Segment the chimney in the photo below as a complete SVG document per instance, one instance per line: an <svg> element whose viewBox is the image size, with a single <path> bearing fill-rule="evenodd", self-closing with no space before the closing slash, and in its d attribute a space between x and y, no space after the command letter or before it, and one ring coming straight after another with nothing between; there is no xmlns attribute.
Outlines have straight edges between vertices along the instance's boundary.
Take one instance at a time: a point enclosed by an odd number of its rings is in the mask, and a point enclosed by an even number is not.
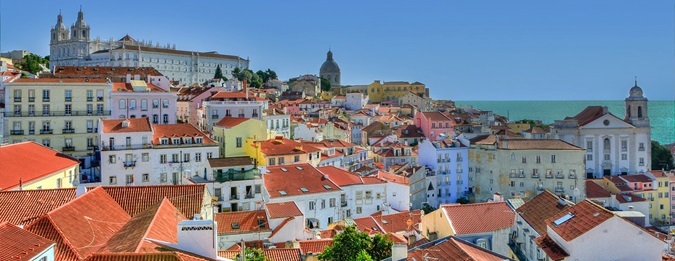
<svg viewBox="0 0 675 261"><path fill-rule="evenodd" d="M603 115L608 113L608 107L606 106L604 106L602 107Z"/></svg>
<svg viewBox="0 0 675 261"><path fill-rule="evenodd" d="M75 196L76 198L86 193L87 192L87 188L83 185L80 185L76 187Z"/></svg>
<svg viewBox="0 0 675 261"><path fill-rule="evenodd" d="M504 200L504 199L501 193L497 192L493 194L493 201L496 202L503 202Z"/></svg>
<svg viewBox="0 0 675 261"><path fill-rule="evenodd" d="M212 220L183 220L178 225L178 232L177 236L178 240L178 244L173 246L178 249L212 259L217 259L218 257L217 253L218 249L217 223Z"/></svg>
<svg viewBox="0 0 675 261"><path fill-rule="evenodd" d="M408 255L407 246L404 244L393 244L392 247L392 255L391 260L394 261L403 260L407 259Z"/></svg>
<svg viewBox="0 0 675 261"><path fill-rule="evenodd" d="M247 80L245 77L243 80L243 90L245 93L246 100L248 100L249 97L247 96L249 95L248 92L248 85Z"/></svg>

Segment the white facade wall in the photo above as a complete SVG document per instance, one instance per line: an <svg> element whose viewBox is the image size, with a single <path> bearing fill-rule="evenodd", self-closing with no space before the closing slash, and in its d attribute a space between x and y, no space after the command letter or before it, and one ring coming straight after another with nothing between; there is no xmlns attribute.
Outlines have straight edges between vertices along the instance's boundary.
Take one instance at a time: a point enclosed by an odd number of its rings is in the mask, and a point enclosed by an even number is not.
<svg viewBox="0 0 675 261"><path fill-rule="evenodd" d="M176 93L150 92L112 92L111 97L112 101L111 108L111 118L136 118L149 117L152 124L175 124L177 115L177 97Z"/></svg>
<svg viewBox="0 0 675 261"><path fill-rule="evenodd" d="M271 235L272 231L268 230L264 230L259 232L244 233L232 234L218 234L218 249L225 250L231 247L236 244L240 244L242 239L247 242L250 241L265 240ZM229 226L231 224L224 224Z"/></svg>
<svg viewBox="0 0 675 261"><path fill-rule="evenodd" d="M348 208L351 213L351 218L356 218L369 216L378 211L383 210L387 205L384 203L387 202L386 186L384 182L379 184L358 184L345 186L341 186L346 198L347 203L347 207L342 209L346 212ZM370 197L366 196L366 192L370 192Z"/></svg>
<svg viewBox="0 0 675 261"><path fill-rule="evenodd" d="M268 131L273 132L277 135L281 135L285 138L290 138L291 135L290 130L290 115L267 115L262 118L266 121Z"/></svg>
<svg viewBox="0 0 675 261"><path fill-rule="evenodd" d="M301 216L297 216L285 224L283 228L277 232L274 236L268 238L271 243L278 243L290 241L300 241L309 239L304 232L305 224L305 219ZM277 219L270 219L270 228L277 229L281 222L288 218L279 218ZM274 221L275 225L272 225Z"/></svg>
<svg viewBox="0 0 675 261"><path fill-rule="evenodd" d="M302 124L298 124L298 125L294 130L294 134L293 138L296 139L301 139L307 141L319 141L323 140L323 133L322 133L316 128L310 128L306 126L308 125Z"/></svg>
<svg viewBox="0 0 675 261"><path fill-rule="evenodd" d="M386 193L386 200L388 208L392 208L399 211L404 211L410 209L410 189L408 185L399 183L389 182L385 183Z"/></svg>
<svg viewBox="0 0 675 261"><path fill-rule="evenodd" d="M315 193L303 195L290 196L271 198L270 199L267 193L264 195L268 198L264 202L285 202L294 201L297 205L305 217L305 219L314 219L318 220L319 229L323 230L327 229L329 217L335 222L341 219L339 215L340 207L340 198L341 190L336 190L334 191L329 191L321 193ZM336 207L330 207L329 203L331 198L336 199ZM315 205L315 209L310 209L310 202L314 202ZM325 208L321 208L321 201L325 199Z"/></svg>
<svg viewBox="0 0 675 261"><path fill-rule="evenodd" d="M457 199L464 196L468 191L468 174L469 170L468 161L468 147L436 148L429 140L425 140L420 143L418 153L418 160L420 164L427 166L436 171L437 203L442 204L455 203Z"/></svg>
<svg viewBox="0 0 675 261"><path fill-rule="evenodd" d="M365 107L368 102L368 96L362 93L347 93L346 96L346 101L344 107L349 110L359 110Z"/></svg>
<svg viewBox="0 0 675 261"><path fill-rule="evenodd" d="M201 129L205 131L213 131L213 125L222 119L227 116L238 118L253 118L262 120L262 111L268 109L268 105L267 102L261 101L203 101L203 114L200 118L201 123L200 124Z"/></svg>
<svg viewBox="0 0 675 261"><path fill-rule="evenodd" d="M151 151L150 155L151 161L153 164L151 175L160 176L160 184L180 184L183 182L183 178L187 178L195 175L203 177L204 173L207 173L209 155L216 158L219 154L219 148L217 144L196 146L188 146L160 148L157 146ZM166 155L167 159L167 163L160 163L161 155ZM178 162L172 162L172 155L178 154L179 160ZM201 161L196 161L197 154L201 155ZM189 155L189 161L184 161L185 155ZM161 177L166 174L166 181L161 180ZM175 178L177 175L178 179Z"/></svg>

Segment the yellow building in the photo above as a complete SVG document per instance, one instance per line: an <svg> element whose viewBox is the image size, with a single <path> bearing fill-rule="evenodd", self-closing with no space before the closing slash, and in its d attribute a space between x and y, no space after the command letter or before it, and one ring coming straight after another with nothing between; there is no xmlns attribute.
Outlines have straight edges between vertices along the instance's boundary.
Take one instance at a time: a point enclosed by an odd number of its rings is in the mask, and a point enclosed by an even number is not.
<svg viewBox="0 0 675 261"><path fill-rule="evenodd" d="M247 154L245 144L249 138L255 141L262 141L267 140L271 137L274 137L274 132L269 131L265 122L261 120L250 118L241 118L225 117L215 124L213 131L213 137L220 145L220 157L231 157L246 156Z"/></svg>
<svg viewBox="0 0 675 261"><path fill-rule="evenodd" d="M248 156L255 159L258 166L272 166L305 163L311 164L313 166L317 167L321 159L321 152L318 148L289 139L283 138L283 136L277 136L272 139L264 141L255 141L250 138L246 141L246 152Z"/></svg>
<svg viewBox="0 0 675 261"><path fill-rule="evenodd" d="M668 177L654 177L652 172L651 175L638 174L634 175L606 176L601 179L592 180L597 184L602 186L608 191L613 194L620 194L631 193L645 199L649 202L649 222L652 224L669 224L670 216L670 209ZM659 187L659 182L661 183Z"/></svg>
<svg viewBox="0 0 675 261"><path fill-rule="evenodd" d="M670 178L665 172L656 170L658 171L650 171L645 174L655 180L656 185L654 195L654 204L652 207L652 216L655 223L663 225L670 224L671 216L671 204L669 178Z"/></svg>
<svg viewBox="0 0 675 261"><path fill-rule="evenodd" d="M369 85L367 89L369 99L371 103L378 103L384 101L397 101L408 92L412 92L416 94L426 95L424 96L429 97L429 91L423 83L418 82L410 83L401 81L385 82L375 81Z"/></svg>
<svg viewBox="0 0 675 261"><path fill-rule="evenodd" d="M47 147L51 147L68 155L80 159L93 154L98 144L96 126L99 118L110 116L109 99L112 88L106 79L67 78L69 79L45 78L43 79L19 79L6 85L6 93L5 134L9 134L8 140L12 143L16 143L24 141L34 141Z"/></svg>
<svg viewBox="0 0 675 261"><path fill-rule="evenodd" d="M21 142L0 147L0 167L0 191L13 190L28 190L43 189L72 188L74 181L78 180L79 170L79 161L75 159L62 154L56 151L33 142Z"/></svg>

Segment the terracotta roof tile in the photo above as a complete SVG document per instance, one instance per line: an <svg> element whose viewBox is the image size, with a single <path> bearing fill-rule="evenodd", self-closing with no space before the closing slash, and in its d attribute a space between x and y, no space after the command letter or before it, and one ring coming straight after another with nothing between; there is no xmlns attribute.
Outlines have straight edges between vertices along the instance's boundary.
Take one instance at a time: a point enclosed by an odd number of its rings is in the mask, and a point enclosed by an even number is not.
<svg viewBox="0 0 675 261"><path fill-rule="evenodd" d="M56 209L51 211L35 222L26 227L27 230L46 238L57 242L55 255L57 260L73 260L85 258L96 252L101 246L130 220L130 216L100 187L89 191L70 202Z"/></svg>
<svg viewBox="0 0 675 261"><path fill-rule="evenodd" d="M31 259L50 247L55 242L42 237L20 228L7 222L2 222L0 225L0 245L0 260L29 260Z"/></svg>
<svg viewBox="0 0 675 261"><path fill-rule="evenodd" d="M277 248L275 249L264 249L263 252L265 256L274 261L302 261L301 256L300 249L290 248Z"/></svg>
<svg viewBox="0 0 675 261"><path fill-rule="evenodd" d="M210 158L208 159L209 165L210 167L215 168L228 167L243 166L247 166L254 165L253 160L253 159L248 156L241 156L240 157L236 157L214 158Z"/></svg>
<svg viewBox="0 0 675 261"><path fill-rule="evenodd" d="M570 255L563 249L553 240L549 236L544 234L543 236L538 237L533 240L546 254L550 259L556 261L563 260Z"/></svg>
<svg viewBox="0 0 675 261"><path fill-rule="evenodd" d="M396 233L404 231L410 231L414 230L421 221L421 214L420 210L414 210L410 211L405 211L398 213L386 215L381 215L381 212L376 212L378 213L372 215L379 226L389 233ZM409 219L413 223L409 227L407 223Z"/></svg>
<svg viewBox="0 0 675 261"><path fill-rule="evenodd" d="M0 159L12 159L10 160L0 160L0 175L3 179L0 179L0 190L6 190L19 188L20 180L24 184L37 180L64 170L79 165L79 161L55 150L43 146L31 141L1 146L0 149ZM71 173L76 176L79 173Z"/></svg>
<svg viewBox="0 0 675 261"><path fill-rule="evenodd" d="M628 182L650 182L654 181L648 176L643 174L639 174L635 175L626 175L618 176L621 178L627 181Z"/></svg>
<svg viewBox="0 0 675 261"><path fill-rule="evenodd" d="M452 121L453 124L454 122L453 120L446 115L440 112L419 112L421 115L428 119L432 121Z"/></svg>
<svg viewBox="0 0 675 261"><path fill-rule="evenodd" d="M546 220L551 217L565 211L571 207L571 203L564 201L564 204L560 204L559 197L547 190L546 190L530 200L516 210L517 213L541 235L546 233Z"/></svg>
<svg viewBox="0 0 675 261"><path fill-rule="evenodd" d="M207 135L197 129L197 128L190 124L162 124L160 125L152 125L153 133L153 138L152 143L155 145L161 145L160 138L168 138L171 145L177 145L172 143L173 142L171 138L181 138L180 141L183 145L183 138L188 137L194 138L197 137L202 137L202 144L216 144L216 142ZM195 143L194 139L192 142Z"/></svg>
<svg viewBox="0 0 675 261"><path fill-rule="evenodd" d="M103 133L115 133L138 132L151 132L152 130L149 119L150 118L144 117L142 118L116 119L101 119L103 126ZM123 127L124 122L128 123L127 127Z"/></svg>
<svg viewBox="0 0 675 261"><path fill-rule="evenodd" d="M283 155L302 154L311 153L319 151L319 149L313 146L282 137L276 137L276 138L264 141L260 141L255 143L256 146L260 146L261 152L266 155Z"/></svg>
<svg viewBox="0 0 675 261"><path fill-rule="evenodd" d="M290 196L337 191L340 188L328 179L324 178L324 175L311 165L306 164L300 164L277 166L271 166L267 168L268 173L264 175L264 180L265 186L271 198L278 198L286 196ZM286 195L282 195L279 191L284 191Z"/></svg>
<svg viewBox="0 0 675 261"><path fill-rule="evenodd" d="M339 168L333 166L317 167L317 169L322 173L327 175L330 180L334 183L339 186L359 185L366 184L377 184L386 183L386 181L380 179L375 177L363 177Z"/></svg>
<svg viewBox="0 0 675 261"><path fill-rule="evenodd" d="M69 202L75 198L75 189L49 189L45 190L35 190L13 191L8 191L0 192L0 223L5 221L18 226L25 226L36 220L43 215Z"/></svg>
<svg viewBox="0 0 675 261"><path fill-rule="evenodd" d="M457 234L471 234L492 231L512 226L514 224L515 214L512 209L508 206L506 202L489 202L491 203L468 204L463 204L444 206L442 208L446 213L454 229Z"/></svg>
<svg viewBox="0 0 675 261"><path fill-rule="evenodd" d="M302 216L302 213L294 201L287 201L289 202L267 203L265 204L265 208L270 218L276 219L274 218L293 217Z"/></svg>
<svg viewBox="0 0 675 261"><path fill-rule="evenodd" d="M427 259L442 260L453 260L476 261L497 261L508 260L508 258L475 245L455 237L448 237L450 238L437 240L410 250L408 254L407 260L414 261L412 260L418 261Z"/></svg>
<svg viewBox="0 0 675 261"><path fill-rule="evenodd" d="M587 232L614 216L614 214L603 208L593 203L588 200L584 200L569 209L551 217L546 221L547 225L564 240L569 242ZM574 216L568 220L556 226L553 222L570 213L572 213Z"/></svg>
<svg viewBox="0 0 675 261"><path fill-rule="evenodd" d="M223 117L222 119L215 124L215 126L227 128L231 128L236 126L240 124L249 120L251 119L249 118L241 118L227 117Z"/></svg>
<svg viewBox="0 0 675 261"><path fill-rule="evenodd" d="M387 231L383 229L380 225L375 219L374 217L370 216L365 216L367 217L363 217L352 219L356 223L356 227L359 231L368 233L369 234L385 234Z"/></svg>
<svg viewBox="0 0 675 261"><path fill-rule="evenodd" d="M112 83L112 91L115 92L136 92L131 84L132 83L120 82L116 82ZM155 85L151 83L146 83L147 90L150 92L156 92L167 93L168 91L159 87L159 86Z"/></svg>
<svg viewBox="0 0 675 261"><path fill-rule="evenodd" d="M586 150L582 148L562 140L556 139L510 139L506 140L502 139L500 142L500 148L510 150Z"/></svg>
<svg viewBox="0 0 675 261"><path fill-rule="evenodd" d="M111 186L102 188L131 216L134 216L150 207L160 203L165 197L186 217L190 219L196 214L201 214L202 206L207 202L204 202L205 185L176 185L154 186Z"/></svg>
<svg viewBox="0 0 675 261"><path fill-rule="evenodd" d="M639 202L643 202L648 200L632 193L622 193L618 195L616 195L616 200L620 203Z"/></svg>
<svg viewBox="0 0 675 261"><path fill-rule="evenodd" d="M585 184L586 186L586 194L587 198L607 198L611 196L610 192L606 190L601 186L590 180L586 180Z"/></svg>
<svg viewBox="0 0 675 261"><path fill-rule="evenodd" d="M218 234L235 234L262 231L270 231L267 216L265 210L255 210L253 211L223 212L214 214L214 219L218 224ZM263 222L261 227L259 222ZM240 227L235 228L237 224Z"/></svg>
<svg viewBox="0 0 675 261"><path fill-rule="evenodd" d="M177 243L177 232L176 228L179 222L186 219L171 203L168 199L164 198L161 203L155 205L149 208L135 216L110 238L107 242L98 252L112 252L116 253L129 252L143 253L146 252L157 252L158 245L152 242L145 240L145 238L150 238L176 244Z"/></svg>
<svg viewBox="0 0 675 261"><path fill-rule="evenodd" d="M575 116L570 118L571 117L565 118L568 119L575 119L579 122L578 123L579 126L583 126L600 117L604 115L602 106L588 106L583 110Z"/></svg>
<svg viewBox="0 0 675 261"><path fill-rule="evenodd" d="M317 254L322 253L327 246L331 246L333 245L333 241L332 237L327 239L320 239L310 240L300 241L298 242L301 250L301 253L306 255L307 254L311 253L312 254Z"/></svg>
<svg viewBox="0 0 675 261"><path fill-rule="evenodd" d="M84 260L86 261L205 261L210 259L201 258L179 252L165 252L161 253L96 253Z"/></svg>

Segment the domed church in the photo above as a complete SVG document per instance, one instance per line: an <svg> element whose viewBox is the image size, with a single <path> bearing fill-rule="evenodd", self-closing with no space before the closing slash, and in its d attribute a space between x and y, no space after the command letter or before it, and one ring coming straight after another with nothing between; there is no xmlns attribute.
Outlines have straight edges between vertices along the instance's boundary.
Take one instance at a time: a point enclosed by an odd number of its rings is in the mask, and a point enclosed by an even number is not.
<svg viewBox="0 0 675 261"><path fill-rule="evenodd" d="M324 78L330 81L331 85L333 87L342 85L340 80L341 76L340 73L340 69L337 63L333 59L333 54L329 49L326 60L320 68L320 77Z"/></svg>

